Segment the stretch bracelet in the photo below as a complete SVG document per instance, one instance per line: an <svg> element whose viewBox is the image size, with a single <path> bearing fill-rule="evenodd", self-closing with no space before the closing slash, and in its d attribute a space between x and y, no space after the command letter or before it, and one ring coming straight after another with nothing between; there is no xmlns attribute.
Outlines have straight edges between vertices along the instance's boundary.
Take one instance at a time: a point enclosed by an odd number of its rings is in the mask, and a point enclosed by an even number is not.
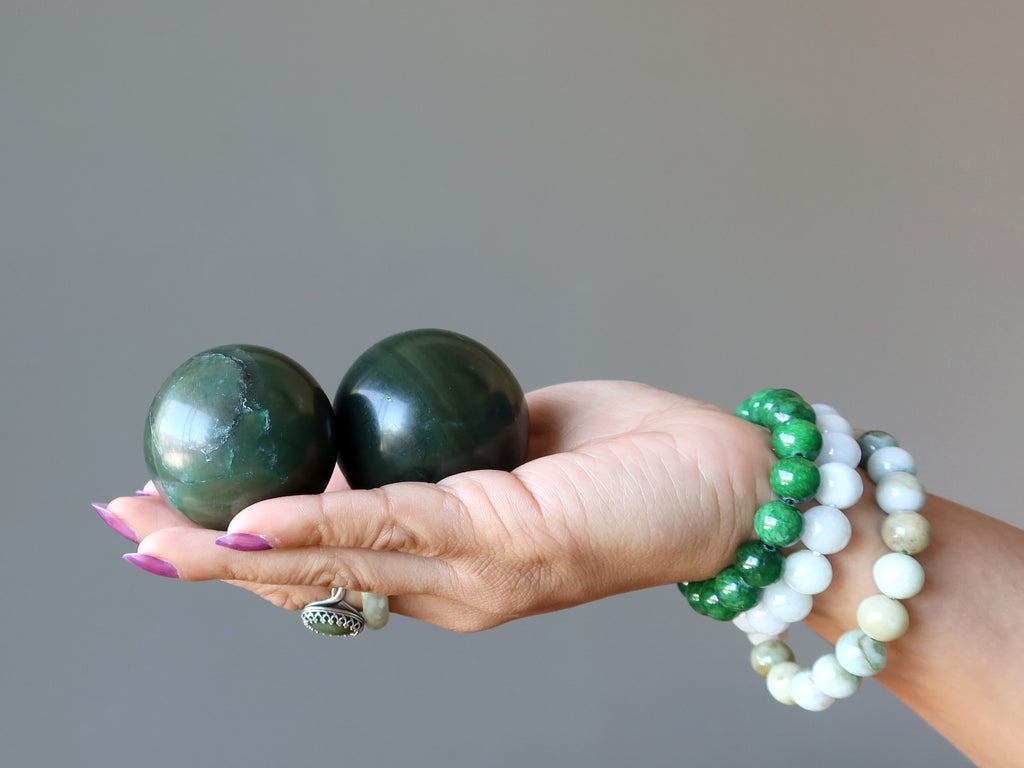
<svg viewBox="0 0 1024 768"><path fill-rule="evenodd" d="M884 667L887 655L884 643L903 636L910 620L900 600L913 596L923 587L924 571L912 556L925 549L930 539L930 526L920 512L926 498L912 458L889 434L874 430L856 436L847 421L827 405L810 405L791 390L762 390L740 405L737 415L771 430L776 462L770 482L779 499L762 506L755 515L755 539L740 546L734 563L711 580L679 584L694 610L720 620L731 620L747 633L752 644L751 665L766 679L769 693L779 701L817 712L857 691L862 678L875 675ZM887 513L881 535L891 552L879 558L872 570L879 593L862 600L857 612L859 628L843 634L834 651L821 657L809 668L800 668L784 639L789 625L808 616L814 597L830 585L833 572L826 556L843 550L850 538L850 523L842 511L858 501L864 488L857 466L862 467L876 484L875 502ZM779 550L801 541L807 547L783 556ZM819 503L802 513L796 505L814 498Z"/></svg>

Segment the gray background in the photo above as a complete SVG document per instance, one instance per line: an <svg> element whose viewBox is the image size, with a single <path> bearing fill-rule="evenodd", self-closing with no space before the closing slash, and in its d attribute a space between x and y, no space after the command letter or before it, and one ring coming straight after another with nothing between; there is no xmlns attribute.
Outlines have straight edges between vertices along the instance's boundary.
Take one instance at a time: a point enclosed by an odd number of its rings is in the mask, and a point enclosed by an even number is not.
<svg viewBox="0 0 1024 768"><path fill-rule="evenodd" d="M1021 246L1024 233L1024 6L1016 2L278 2L213 0L0 0L0 336L3 340L1 762L6 766L553 765L965 765L961 756L876 683L819 716L774 705L748 667L741 633L690 613L672 587L641 592L463 637L399 617L385 631L348 643L316 639L292 616L223 584L181 584L140 573L119 559L131 546L104 527L88 506L142 485L141 425L152 394L172 368L196 351L229 341L268 344L302 361L330 392L360 350L389 333L424 325L454 328L484 341L508 361L527 389L578 378L633 378L730 407L760 386L789 386L838 406L858 425L892 430L916 456L928 488L1018 524L1024 379ZM799 632L794 641L801 659L823 651L822 642Z"/></svg>

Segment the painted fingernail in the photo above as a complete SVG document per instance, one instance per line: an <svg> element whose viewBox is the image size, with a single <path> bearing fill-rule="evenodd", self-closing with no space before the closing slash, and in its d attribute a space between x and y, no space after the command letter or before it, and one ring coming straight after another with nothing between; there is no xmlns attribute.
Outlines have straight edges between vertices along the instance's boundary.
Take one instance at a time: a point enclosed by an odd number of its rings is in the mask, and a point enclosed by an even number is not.
<svg viewBox="0 0 1024 768"><path fill-rule="evenodd" d="M227 548L239 551L261 551L274 548L263 536L247 533L230 533L221 537L216 540L216 544Z"/></svg>
<svg viewBox="0 0 1024 768"><path fill-rule="evenodd" d="M177 579L180 575L176 567L167 561L157 557L150 555L138 553L128 553L123 556L124 560L137 567L150 573L160 576Z"/></svg>
<svg viewBox="0 0 1024 768"><path fill-rule="evenodd" d="M145 497L158 496L157 492L153 491L149 491L144 489L140 489L135 491L135 496Z"/></svg>
<svg viewBox="0 0 1024 768"><path fill-rule="evenodd" d="M139 538L135 531L122 520L111 512L109 510L105 504L97 503L93 503L92 507L109 527L127 539L135 543L139 543Z"/></svg>

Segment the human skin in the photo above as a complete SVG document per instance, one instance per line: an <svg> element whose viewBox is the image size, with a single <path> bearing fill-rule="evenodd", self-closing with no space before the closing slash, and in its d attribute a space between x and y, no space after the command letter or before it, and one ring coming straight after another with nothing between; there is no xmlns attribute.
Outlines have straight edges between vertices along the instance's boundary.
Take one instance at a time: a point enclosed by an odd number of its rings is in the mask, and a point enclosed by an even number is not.
<svg viewBox="0 0 1024 768"><path fill-rule="evenodd" d="M460 632L481 631L517 618L558 610L632 590L708 578L732 561L736 547L751 536L753 510L773 497L767 478L774 460L766 431L713 406L636 383L603 381L557 385L528 394L532 433L528 461L513 472L483 471L463 473L434 484L400 483L369 491L349 491L338 473L324 494L273 499L250 506L233 519L227 532L247 535L260 551L236 551L216 543L226 533L195 527L156 496L115 498L106 513L135 532L141 553L164 574L192 581L225 580L255 593L291 611L326 596L332 586L391 595L391 611ZM934 542L919 558L927 573L926 589L909 601L911 631L889 645L889 663L877 678L979 765L1008 766L1016 756L1013 731L1024 674L1024 531L937 497L930 497L923 513L933 524ZM871 580L871 563L886 550L878 534L882 514L867 495L849 514L855 532L849 546L831 559L835 574L832 588L816 598L808 624L830 642L855 625L856 606L876 590Z"/></svg>

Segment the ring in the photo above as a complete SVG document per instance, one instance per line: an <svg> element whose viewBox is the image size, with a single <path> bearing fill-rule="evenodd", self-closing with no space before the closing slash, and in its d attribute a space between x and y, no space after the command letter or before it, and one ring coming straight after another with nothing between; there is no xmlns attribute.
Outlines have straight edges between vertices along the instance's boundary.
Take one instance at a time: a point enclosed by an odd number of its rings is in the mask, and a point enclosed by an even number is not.
<svg viewBox="0 0 1024 768"><path fill-rule="evenodd" d="M346 587L333 588L329 598L307 604L300 613L305 626L312 631L322 635L342 637L354 637L362 631L366 623L363 615L345 600Z"/></svg>

